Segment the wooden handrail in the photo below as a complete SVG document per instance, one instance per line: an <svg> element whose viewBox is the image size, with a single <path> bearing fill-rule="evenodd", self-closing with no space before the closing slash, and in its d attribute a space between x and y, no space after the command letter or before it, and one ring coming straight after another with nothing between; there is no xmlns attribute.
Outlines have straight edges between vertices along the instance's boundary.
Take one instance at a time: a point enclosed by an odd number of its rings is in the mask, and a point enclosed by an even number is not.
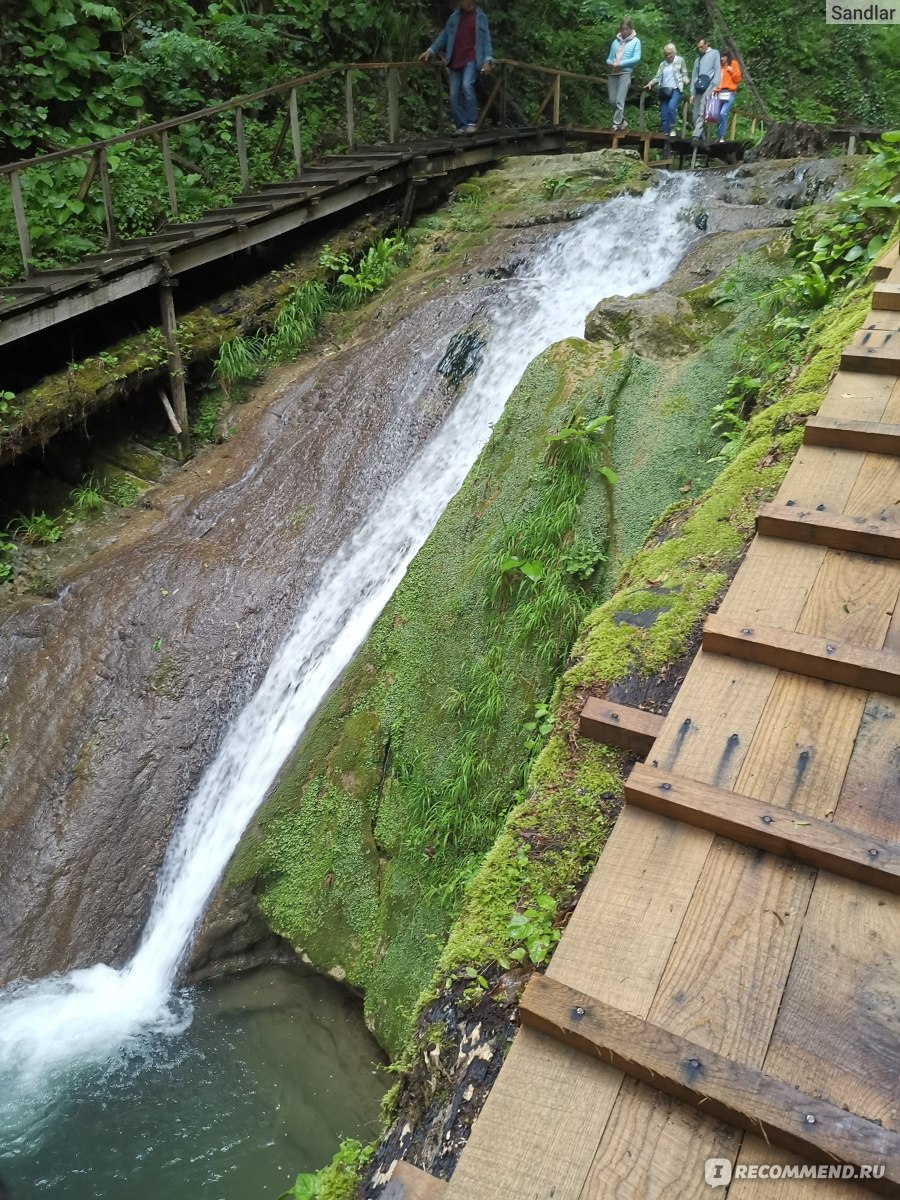
<svg viewBox="0 0 900 1200"><path fill-rule="evenodd" d="M248 106L269 97L283 94L304 85L349 72L358 71L369 72L382 70L441 69L444 65L443 60L437 59L427 63L416 60L389 62L348 63L322 69L312 73L292 78L262 90L160 122L136 128L108 139L86 143L0 166L0 176L74 157L96 155L100 150L139 139L145 136L159 136L183 125L207 119L221 113ZM520 62L512 59L498 58L493 61L497 64L561 78L604 84L607 78Z"/></svg>

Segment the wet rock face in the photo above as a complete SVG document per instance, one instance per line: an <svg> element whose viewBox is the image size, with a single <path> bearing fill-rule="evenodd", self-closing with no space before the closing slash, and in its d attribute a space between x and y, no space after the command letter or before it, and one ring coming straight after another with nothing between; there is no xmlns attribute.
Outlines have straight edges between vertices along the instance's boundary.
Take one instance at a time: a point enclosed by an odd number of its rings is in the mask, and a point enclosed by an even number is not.
<svg viewBox="0 0 900 1200"><path fill-rule="evenodd" d="M0 623L0 796L0 983L100 961L120 963L132 949L152 898L153 882L175 821L231 719L255 690L298 603L324 563L403 470L452 403L455 389L433 370L453 334L476 320L499 284L484 282L418 302L405 313L381 324L365 345L320 360L305 378L247 416L233 441L204 455L147 497L153 509L135 515L116 541L72 573L54 602L20 607ZM253 934L235 914L232 930L223 925L209 934L210 957L241 957L253 949Z"/></svg>

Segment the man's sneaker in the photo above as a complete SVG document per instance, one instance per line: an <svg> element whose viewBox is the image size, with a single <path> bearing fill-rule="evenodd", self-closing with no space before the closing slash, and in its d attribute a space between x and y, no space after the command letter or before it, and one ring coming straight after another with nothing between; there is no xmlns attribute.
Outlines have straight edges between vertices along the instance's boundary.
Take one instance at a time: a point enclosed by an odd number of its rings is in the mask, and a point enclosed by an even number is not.
<svg viewBox="0 0 900 1200"><path fill-rule="evenodd" d="M469 124L463 132L467 134L473 134L477 132L477 124Z"/></svg>
<svg viewBox="0 0 900 1200"><path fill-rule="evenodd" d="M668 134L667 136L670 138L674 138L678 135L677 134L675 130L671 130Z"/></svg>
<svg viewBox="0 0 900 1200"><path fill-rule="evenodd" d="M622 122L619 126L619 131L623 131L627 130L629 126L627 120Z"/></svg>
<svg viewBox="0 0 900 1200"><path fill-rule="evenodd" d="M452 135L454 137L462 135L465 131L465 129L460 127L453 128Z"/></svg>

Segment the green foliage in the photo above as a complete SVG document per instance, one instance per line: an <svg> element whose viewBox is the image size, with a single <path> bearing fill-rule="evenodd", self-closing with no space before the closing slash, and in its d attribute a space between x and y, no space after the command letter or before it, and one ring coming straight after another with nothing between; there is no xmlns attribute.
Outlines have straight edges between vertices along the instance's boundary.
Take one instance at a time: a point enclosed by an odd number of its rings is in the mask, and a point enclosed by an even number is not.
<svg viewBox="0 0 900 1200"><path fill-rule="evenodd" d="M139 499L140 491L136 483L124 476L116 475L107 482L103 490L107 499L122 508L132 507Z"/></svg>
<svg viewBox="0 0 900 1200"><path fill-rule="evenodd" d="M513 914L507 925L507 936L514 945L508 956L510 960L518 962L528 961L537 967L546 961L561 934L555 923L557 905L553 897L545 893L534 896L532 903L522 910ZM523 849L525 853L531 848L527 844Z"/></svg>
<svg viewBox="0 0 900 1200"><path fill-rule="evenodd" d="M317 1173L304 1173L297 1176L294 1185L280 1196L277 1200L352 1200L362 1169L374 1156L374 1147L366 1146L354 1139L345 1139L333 1157L330 1164Z"/></svg>
<svg viewBox="0 0 900 1200"><path fill-rule="evenodd" d="M41 545L50 545L56 543L62 536L62 527L44 512L39 512L28 516L22 515L10 525L10 532L19 537L23 542Z"/></svg>
<svg viewBox="0 0 900 1200"><path fill-rule="evenodd" d="M14 572L14 567L10 559L15 550L15 543L5 539L0 535L0 583L7 582L13 578Z"/></svg>
<svg viewBox="0 0 900 1200"><path fill-rule="evenodd" d="M333 276L333 293L339 306L346 307L361 303L373 293L384 287L397 271L408 259L409 247L405 238L399 236L383 238L369 247L355 263L350 253L335 254L327 245L323 248L320 258L320 265Z"/></svg>
<svg viewBox="0 0 900 1200"><path fill-rule="evenodd" d="M103 503L103 496L94 476L90 475L83 480L81 486L74 489L71 494L72 503L76 511L90 513L99 510Z"/></svg>
<svg viewBox="0 0 900 1200"><path fill-rule="evenodd" d="M542 189L545 196L549 199L556 199L570 189L572 185L572 181L570 177L558 177L547 175L542 182Z"/></svg>
<svg viewBox="0 0 900 1200"><path fill-rule="evenodd" d="M20 409L12 404L16 397L15 393L8 391L0 391L0 423L4 418L13 419L20 415Z"/></svg>

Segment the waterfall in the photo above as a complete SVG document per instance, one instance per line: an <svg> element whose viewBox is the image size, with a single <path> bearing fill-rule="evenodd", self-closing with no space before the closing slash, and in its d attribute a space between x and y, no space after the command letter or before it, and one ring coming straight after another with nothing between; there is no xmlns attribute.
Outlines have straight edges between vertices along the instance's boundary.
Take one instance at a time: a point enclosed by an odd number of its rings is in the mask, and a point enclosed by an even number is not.
<svg viewBox="0 0 900 1200"><path fill-rule="evenodd" d="M694 230L681 215L695 185L689 176L667 177L641 197L618 197L544 243L530 264L509 285L491 313L491 337L481 365L451 414L375 510L329 561L292 622L259 689L227 731L219 751L188 802L164 858L147 927L131 960L119 970L102 964L8 989L0 998L0 1093L24 1092L50 1074L140 1047L153 1035L178 1031L190 1017L189 1002L173 993L174 979L210 898L242 834L316 710L352 658L474 462L528 363L555 341L582 334L586 314L601 298L650 291L666 280L688 246Z"/></svg>

